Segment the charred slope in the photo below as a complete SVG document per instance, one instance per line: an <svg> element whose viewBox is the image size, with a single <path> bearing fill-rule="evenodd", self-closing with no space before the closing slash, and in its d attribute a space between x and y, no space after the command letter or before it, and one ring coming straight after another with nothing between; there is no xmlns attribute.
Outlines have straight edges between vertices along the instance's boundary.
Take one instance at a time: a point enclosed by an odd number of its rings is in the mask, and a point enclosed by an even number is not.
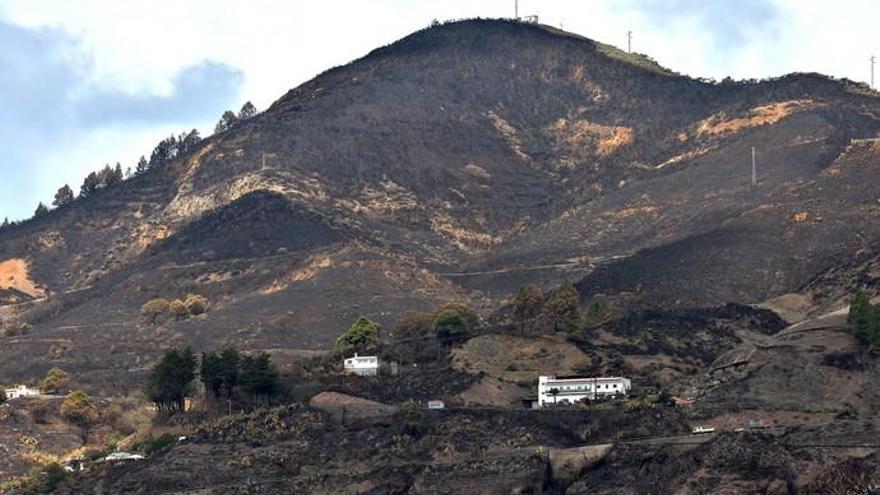
<svg viewBox="0 0 880 495"><path fill-rule="evenodd" d="M159 341L213 346L234 343L263 348L327 346L347 322L363 312L387 324L404 310L424 308L448 299L466 300L489 312L525 282L555 284L564 277L576 279L585 298L599 292L636 304L692 306L756 301L795 290L879 239L875 193L878 149L871 143L848 146L849 139L874 135L880 128L880 101L863 87L814 75L794 75L753 84L709 84L669 72L647 60L548 27L504 21L466 21L423 30L291 90L260 116L207 140L172 163L0 235L0 263L10 262L18 277L0 279L5 327L31 323L33 334L0 344L0 371L28 375L10 364L49 354L72 368L98 366L83 357L81 347L114 343L150 360ZM150 297L177 297L190 291L205 294L215 303L206 319L170 323L160 333L144 325L137 312ZM759 150L759 186L750 186L748 157L752 146Z"/></svg>

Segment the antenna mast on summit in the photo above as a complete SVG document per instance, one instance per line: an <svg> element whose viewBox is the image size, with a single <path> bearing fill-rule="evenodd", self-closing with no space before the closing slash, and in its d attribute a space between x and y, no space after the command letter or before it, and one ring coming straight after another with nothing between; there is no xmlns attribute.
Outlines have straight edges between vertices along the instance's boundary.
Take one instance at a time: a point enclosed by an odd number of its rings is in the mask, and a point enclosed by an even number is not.
<svg viewBox="0 0 880 495"><path fill-rule="evenodd" d="M874 83L874 71L876 59L875 55L871 55L870 58L871 71L871 75L870 82L871 88L874 88L875 84Z"/></svg>
<svg viewBox="0 0 880 495"><path fill-rule="evenodd" d="M632 32L631 30L627 32L628 44L628 53L631 53L632 51Z"/></svg>
<svg viewBox="0 0 880 495"><path fill-rule="evenodd" d="M515 19L519 19L518 10L518 0L515 0Z"/></svg>

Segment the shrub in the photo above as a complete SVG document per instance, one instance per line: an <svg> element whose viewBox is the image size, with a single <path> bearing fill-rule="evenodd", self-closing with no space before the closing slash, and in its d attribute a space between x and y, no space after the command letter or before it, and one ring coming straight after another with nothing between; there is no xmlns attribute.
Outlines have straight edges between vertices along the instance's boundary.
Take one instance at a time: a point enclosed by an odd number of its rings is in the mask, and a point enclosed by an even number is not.
<svg viewBox="0 0 880 495"><path fill-rule="evenodd" d="M397 321L391 331L396 339L402 339L423 337L429 335L433 329L433 315L429 313L419 312L407 312Z"/></svg>
<svg viewBox="0 0 880 495"><path fill-rule="evenodd" d="M149 324L154 324L158 322L163 315L167 313L169 309L169 302L163 298L154 298L144 304L141 309L141 314L146 317Z"/></svg>
<svg viewBox="0 0 880 495"><path fill-rule="evenodd" d="M52 404L47 400L38 400L29 402L29 409L32 420L38 424L47 424L53 412Z"/></svg>
<svg viewBox="0 0 880 495"><path fill-rule="evenodd" d="M612 316L613 310L611 306L607 301L600 299L595 299L590 302L583 322L588 325L594 325L603 322Z"/></svg>
<svg viewBox="0 0 880 495"><path fill-rule="evenodd" d="M149 456L165 450L177 443L177 437L169 433L164 434L155 438L151 436L142 441L137 445L137 449L142 451L144 455Z"/></svg>
<svg viewBox="0 0 880 495"><path fill-rule="evenodd" d="M171 315L177 320L181 320L186 318L189 314L187 307L184 302L179 299L174 299L169 303L168 308Z"/></svg>
<svg viewBox="0 0 880 495"><path fill-rule="evenodd" d="M185 299L184 303L189 314L194 315L199 315L207 312L209 308L210 304L209 300L203 296L196 294L188 294Z"/></svg>

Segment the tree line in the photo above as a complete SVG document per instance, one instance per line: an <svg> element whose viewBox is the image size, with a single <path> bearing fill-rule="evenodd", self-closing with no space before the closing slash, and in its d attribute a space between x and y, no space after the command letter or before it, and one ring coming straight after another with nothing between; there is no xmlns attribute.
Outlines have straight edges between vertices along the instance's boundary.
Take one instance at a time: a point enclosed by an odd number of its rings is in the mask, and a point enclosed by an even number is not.
<svg viewBox="0 0 880 495"><path fill-rule="evenodd" d="M249 354L243 353L233 348L228 348L218 352L206 352L198 356L189 348L168 350L150 371L144 390L146 397L155 404L157 411L170 413L184 411L186 399L194 394L196 377L204 386L206 398L215 401L224 400L230 403L234 400L254 405L270 404L281 392L281 385L279 372L267 353Z"/></svg>
<svg viewBox="0 0 880 495"><path fill-rule="evenodd" d="M113 167L108 163L101 169L89 173L84 179L79 191L78 198L87 198L99 191L113 186L126 180L144 174L149 170L165 166L176 158L187 154L196 148L202 139L197 129L193 129L188 132L183 132L175 136L174 134L160 141L153 150L149 159L142 155L134 166L123 168L119 161ZM215 128L215 135L235 127L235 126L256 116L258 112L256 107L248 100L241 108L238 114L228 110L223 113ZM77 196L68 184L64 184L55 193L51 206L61 208L76 200ZM32 218L39 218L50 212L49 207L40 200ZM7 216L0 225L0 231L13 227L19 222L10 221Z"/></svg>

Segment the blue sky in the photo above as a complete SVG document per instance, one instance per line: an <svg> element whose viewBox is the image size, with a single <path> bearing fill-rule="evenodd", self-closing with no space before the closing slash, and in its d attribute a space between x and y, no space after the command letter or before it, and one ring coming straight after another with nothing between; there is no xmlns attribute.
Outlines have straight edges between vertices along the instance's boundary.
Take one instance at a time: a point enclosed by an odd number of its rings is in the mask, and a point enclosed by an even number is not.
<svg viewBox="0 0 880 495"><path fill-rule="evenodd" d="M132 165L162 137L195 127L207 135L224 109L238 109L249 98L262 110L291 88L330 67L345 63L428 24L433 19L512 16L514 0L325 0L321 2L253 0L150 0L0 0L0 149L0 220L29 218L39 200L49 204L56 189L67 182L77 191L84 175L108 162ZM624 48L628 29L633 31L633 49L650 55L669 68L696 76L758 78L798 71L814 71L865 81L869 78L868 56L880 53L873 23L880 13L880 3L862 0L831 2L803 0L520 0L520 14L538 14L543 22Z"/></svg>

